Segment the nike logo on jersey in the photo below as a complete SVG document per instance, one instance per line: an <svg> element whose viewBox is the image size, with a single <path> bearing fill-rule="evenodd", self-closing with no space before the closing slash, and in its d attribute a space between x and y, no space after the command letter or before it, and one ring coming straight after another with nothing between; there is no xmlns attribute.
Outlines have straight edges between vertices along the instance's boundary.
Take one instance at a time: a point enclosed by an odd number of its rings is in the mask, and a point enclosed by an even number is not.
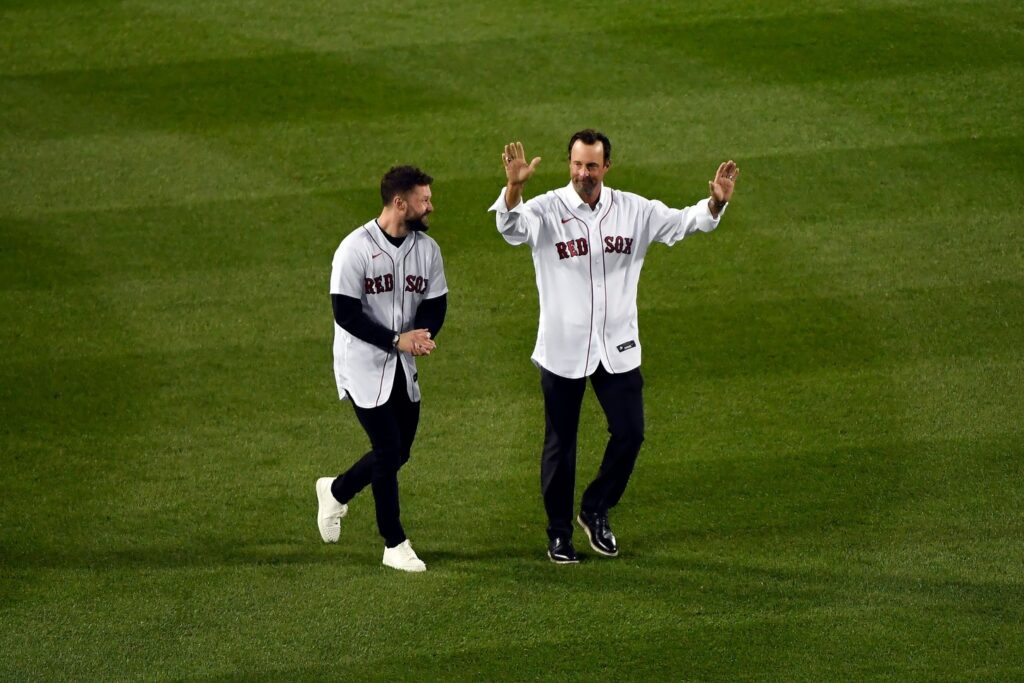
<svg viewBox="0 0 1024 683"><path fill-rule="evenodd" d="M564 224L574 219L573 218L571 215L570 217L564 218L561 219L561 223Z"/></svg>
<svg viewBox="0 0 1024 683"><path fill-rule="evenodd" d="M560 260L581 256L586 256L589 252L589 246L588 241L584 238L577 238L579 239L556 243L555 247Z"/></svg>
<svg viewBox="0 0 1024 683"><path fill-rule="evenodd" d="M619 352L623 352L629 349L635 348L636 344L635 340L631 340L622 344L621 344L616 347Z"/></svg>
<svg viewBox="0 0 1024 683"><path fill-rule="evenodd" d="M379 252L377 253L372 255L372 259L374 259L378 257L383 254L383 252Z"/></svg>

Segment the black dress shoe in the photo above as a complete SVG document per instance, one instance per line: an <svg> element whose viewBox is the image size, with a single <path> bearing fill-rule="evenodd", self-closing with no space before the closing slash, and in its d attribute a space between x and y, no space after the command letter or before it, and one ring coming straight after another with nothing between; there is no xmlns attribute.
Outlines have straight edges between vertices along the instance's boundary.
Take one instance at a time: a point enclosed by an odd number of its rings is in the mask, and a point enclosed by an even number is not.
<svg viewBox="0 0 1024 683"><path fill-rule="evenodd" d="M575 549L570 539L561 537L557 537L550 541L548 548L548 556L553 563L560 564L575 564L579 562Z"/></svg>
<svg viewBox="0 0 1024 683"><path fill-rule="evenodd" d="M608 521L607 514L592 514L581 510L577 518L577 522L586 533L592 547L597 553L609 557L615 557L618 553L617 543Z"/></svg>

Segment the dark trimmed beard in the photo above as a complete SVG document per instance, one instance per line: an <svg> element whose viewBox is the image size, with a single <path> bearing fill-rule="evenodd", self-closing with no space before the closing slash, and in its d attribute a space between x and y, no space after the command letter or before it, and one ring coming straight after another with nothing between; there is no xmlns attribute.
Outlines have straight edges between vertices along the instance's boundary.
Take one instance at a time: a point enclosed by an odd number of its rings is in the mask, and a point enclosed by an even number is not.
<svg viewBox="0 0 1024 683"><path fill-rule="evenodd" d="M406 224L407 228L412 232L424 232L428 231L429 227L427 220L427 216L426 214L422 216L414 219L407 219Z"/></svg>

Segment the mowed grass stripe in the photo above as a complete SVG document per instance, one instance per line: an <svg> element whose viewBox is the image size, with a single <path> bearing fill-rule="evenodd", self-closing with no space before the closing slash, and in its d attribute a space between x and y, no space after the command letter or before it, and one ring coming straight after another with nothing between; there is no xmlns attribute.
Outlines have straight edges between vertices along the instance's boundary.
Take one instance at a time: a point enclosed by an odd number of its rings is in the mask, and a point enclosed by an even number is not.
<svg viewBox="0 0 1024 683"><path fill-rule="evenodd" d="M0 213L10 217L29 217L55 211L130 207L142 205L188 202L298 192L301 186L276 173L219 150L202 137L170 133L138 137L130 135L102 136L75 140L72 144L47 142L28 145L17 143L5 147L3 194L0 198Z"/></svg>
<svg viewBox="0 0 1024 683"><path fill-rule="evenodd" d="M890 74L853 82L719 84L712 90L682 81L670 92L639 88L624 94L602 91L589 100L607 129L627 129L640 140L657 140L665 130L683 129L680 143L687 150L696 142L716 148L720 143L687 131L694 126L715 124L714 129L723 129L742 146L763 152L766 144L841 146L867 137L873 127L889 134L875 144L912 142L920 135L964 136L965 129L978 136L1015 134L1022 114L1020 101L1001 96L1007 86L1019 79L1023 68L1017 61L995 66L945 69L927 74ZM468 106L419 109L414 117L396 109L380 106L368 117L346 118L343 109L325 120L313 119L251 122L225 118L229 125L210 128L214 142L236 138L240 146L248 139L273 149L290 150L298 143L310 145L306 132L315 133L318 141L325 136L348 136L353 144L361 143L355 133L394 132L377 143L413 145L427 143L401 133L428 130L444 138L472 123L502 127L509 124L528 125L532 135L551 136L550 126L581 117L558 101L532 97L512 109L494 97ZM70 90L46 87L44 83L11 78L6 92L13 108L3 122L7 133L22 143L31 139L61 139L111 133L125 135L128 121L118 118L104 98L94 98L91 105ZM638 127L635 115L646 112L654 113ZM729 111L727 119L713 116L715 111ZM452 132L441 128L442 124L457 124ZM196 94L196 105L210 107ZM764 136L763 129L773 129L773 135ZM45 116L36 115L35 109L47 111ZM193 127L192 132L201 133L204 127ZM54 120L52 132L46 128Z"/></svg>
<svg viewBox="0 0 1024 683"><path fill-rule="evenodd" d="M818 591L806 593L806 602L819 604L824 594L833 597L835 575L830 572L788 572L710 563L697 560L679 577L677 598L690 599L689 616L683 621L678 620L679 614L668 614L661 618L646 614L632 616L628 609L616 614L624 624L617 630L625 640L616 654L631 653L639 642L645 642L659 650L672 649L678 638L693 639L710 629L704 638L727 653L737 630L741 632L753 627L754 642L772 649L766 626L774 630L783 625L796 637L806 626L823 620L832 627L826 632L841 640L840 633L854 625L864 629L869 623L882 634L890 633L902 642L915 640L898 626L907 620L907 612L920 611L917 618L929 623L935 619L928 612L928 605L913 595L919 581L891 581L892 592L866 598L862 588L871 585L878 586L877 580L849 585L850 607L833 606L826 610L810 609L805 617L794 621L783 616L787 609L803 601L793 599L787 589L799 588L813 581L821 582ZM350 613L351 620L338 625L338 636L346 638L348 656L341 660L355 666L388 666L374 659L371 651L389 661L394 657L429 658L418 666L428 666L447 652L473 665L480 648L487 649L488 640L462 637L438 646L431 655L408 654L417 650L408 646L419 642L420 634L402 632L404 647L378 642L384 629L391 633L402 624L368 605L361 609L356 603ZM532 641L551 647L547 639L537 637L537 632L558 633L557 611L527 610L515 601L514 589L492 580L480 587L482 600L501 608L502 619L487 618L496 612L480 611L460 613L466 628L461 633L495 632L506 638L511 635L522 643L516 650L517 661L521 662L522 652ZM231 590L229 583L221 599L210 605L206 613L213 618L207 625L213 642L228 643L238 635L238 613L247 614L261 606L254 596L243 597ZM289 630L252 661L253 666L273 670L293 660L318 656L317 645ZM722 620L720 610L749 598L743 589L754 579L776 604L759 613L754 611L741 621ZM359 589L372 587L373 577L349 576L345 588L336 588L325 593L326 601L342 599L352 604L351 595L360 595ZM247 572L242 577L228 571L229 579L245 580L256 588L255 595L265 595L267 590L282 597L280 585L271 588L269 581ZM442 603L432 600L430 587L420 584L416 588L424 616L430 614L432 605L439 607ZM278 610L285 608L304 609L305 605L292 599L276 602L266 613L271 620L284 616ZM622 604L631 605L650 588L637 585L635 591L612 591L626 598ZM561 603L571 608L593 608L582 592ZM144 624L163 621L165 626L180 622L180 616L170 613L160 620L159 615L144 617ZM230 650L217 648L207 663L230 657ZM307 571L304 576L290 576L290 580L318 583ZM259 637L243 624L242 637ZM849 652L849 644L837 642L837 652ZM870 641L857 646L872 650L879 645ZM596 579L589 583L584 576L579 579L594 588L600 585ZM646 630L648 637L639 639L634 629ZM546 596L558 600L558 590L554 589ZM984 616L965 620L983 624ZM892 596L901 596L900 605L893 605ZM942 584L932 584L930 588L946 591ZM493 653L487 661L502 657L501 653ZM591 565L583 571L598 571L597 565ZM174 604L162 608L172 612ZM487 624L479 624L479 618L487 619ZM282 644L288 644L291 649L283 651ZM812 644L822 645L812 636ZM325 574L320 581L331 581ZM231 665L227 660L219 666ZM662 628L654 628L660 621Z"/></svg>
<svg viewBox="0 0 1024 683"><path fill-rule="evenodd" d="M1005 431L1013 409L992 396L972 397L977 385L1013 387L1022 365L976 361L974 370L961 358L958 394L951 395L942 423L929 422L936 411L913 397L935 394L923 379L946 363L918 364L878 376L879 385L872 391L862 380L859 394L874 395L872 413L843 417L832 386L850 376L837 372L768 384L692 383L687 395L719 397L677 419L674 403L660 398L649 419L658 428L645 452L644 471L637 476L634 508L622 515L622 527L636 536L637 554L643 557L645 546L665 534L661 515L712 536L722 531L712 519L690 513L691 500L711 497L705 510L719 518L726 509L736 524L790 530L803 519L826 518L832 526L848 527L868 512L883 527L899 527L898 521L877 519L882 492L896 505L925 480L933 479L926 501L941 496L940 480L948 491L963 496L966 481L985 482L994 472L1006 485L988 492L995 502L1013 493L1011 473L1016 464L995 440L974 451L963 438L988 434L1013 448L1014 434ZM232 373L241 394L207 403L207 417L193 421L180 407L183 396L189 405L203 405L201 385L191 397L185 388L156 387L149 417L145 405L115 411L150 425L144 435L132 438L129 429L100 412L95 418L123 435L97 452L96 429L63 423L67 437L56 442L66 453L63 471L34 473L34 497L45 507L61 504L63 487L79 483L91 468L101 477L92 481L93 496L77 505L83 551L102 556L107 543L121 546L140 522L148 529L137 550L184 542L183 531L232 513L232 501L257 486L264 494L246 504L253 515L212 536L248 529L265 536L303 539L307 506L294 493L305 481L293 460L329 464L340 450L365 440L326 399L316 414L302 408L242 395L244 387L260 388L250 376ZM444 439L432 432L420 445L415 479L409 482L411 521L437 544L453 530L460 546L474 523L488 526L508 512L534 514L532 464L540 435L534 430L514 432L475 451L485 460L469 477L451 476L459 460L444 453L473 451L481 435L473 427ZM469 483L484 492L487 482L507 480L511 474L520 495L477 509L474 504L437 502L439 484L443 501ZM921 427L928 441L867 444L834 453L835 443L856 443L869 428L884 425L894 434ZM206 502L185 507L175 497L165 501L166 483L178 480ZM958 446L946 456L954 469L935 478L936 454L948 449L933 439L947 433ZM374 539L367 501L353 541ZM47 552L39 546L9 546L8 562ZM227 421L252 423L242 439L221 427ZM521 526L516 547L528 550L533 529ZM117 482L129 470L136 470L135 485L126 493ZM50 521L39 517L34 525L16 524L23 534L34 528L44 534ZM439 415L449 410L453 399L441 397L432 407ZM232 479L239 459L249 460L244 480ZM70 559L80 542L64 541L59 552ZM109 476L103 455L121 462L117 475ZM981 465L995 456L1003 471L986 472ZM595 452L599 439L583 437L585 454ZM521 409L504 413L506 419L524 424ZM864 503L843 509L843 492ZM859 487L885 472L884 486ZM596 412L589 405L585 421L598 425ZM597 465L594 455L580 458L589 470ZM990 524L999 522L989 509L980 517ZM284 503L290 514L268 519ZM310 427L319 435L320 445L310 445ZM894 395L882 381L905 388ZM227 451L233 457L210 459L210 454ZM651 390L671 399L663 385ZM785 404L776 405L780 395L789 397ZM768 485L771 497L759 492ZM986 421L979 423L978 405Z"/></svg>
<svg viewBox="0 0 1024 683"><path fill-rule="evenodd" d="M326 118L368 118L378 113L392 88L401 86L408 107L439 111L494 103L493 75L504 67L507 49L490 39L475 43L369 50L363 44L349 52L275 52L253 56L101 70L90 69L31 77L8 77L15 83L26 78L47 89L76 95L84 107L108 114L81 118L83 125L94 119L101 127L112 121L127 128L187 130L214 129L246 122ZM668 25L652 27L647 19L639 30L626 29L592 36L608 44L593 70L602 75L604 96L634 96L638 92L668 95L735 84L752 85L768 82L831 82L838 73L845 84L858 77L876 80L880 75L905 77L934 70L933 54L942 54L962 69L989 69L1023 63L1024 50L1017 41L973 31L960 24L935 22L927 13L869 9L846 21L842 16L790 15L774 20L737 23L728 19L700 26L701 40L694 40L689 26ZM558 101L573 95L572 50L559 35L532 38L539 49L517 51L515 68L522 73L560 72L561 77L550 80L524 79L517 87L519 99L526 102ZM747 40L747 50L736 51L729 47L737 40ZM404 73L415 73L418 77L403 83Z"/></svg>
<svg viewBox="0 0 1024 683"><path fill-rule="evenodd" d="M993 55L970 54L971 41L954 38L994 35L1012 44L997 22L979 20L986 8L999 17L1016 8L1011 4L984 3L979 10L966 11L961 3L863 3L854 11L842 2L820 2L813 9L799 3L715 3L687 8L683 17L672 11L637 12L629 2L608 3L582 27L573 13L537 2L511 7L493 7L484 12L471 4L438 7L409 2L386 13L370 7L311 2L281 7L274 3L252 3L242 7L188 3L133 2L129 7L108 3L21 7L7 3L10 30L15 37L34 37L52 16L60 19L50 41L40 44L25 40L4 66L12 72L24 63L64 69L108 65L181 59L182 54L250 53L284 45L320 52L426 49L439 54L452 43L477 54L483 46L498 50L510 24L527 43L546 44L560 41L569 29L582 39L599 35L613 50L639 32L644 40L635 42L648 49L662 41L678 54L701 50L715 54L713 44L724 45L744 34L760 66L782 62L790 72L798 70L789 61L794 51L818 66L834 62L854 68L876 68L892 65L917 66L905 56L926 54L934 48L968 60L991 59ZM885 47L856 66L850 58L858 46L877 42ZM426 30L431 25L460 27L457 32ZM912 40L899 40L911 26L918 29Z"/></svg>
<svg viewBox="0 0 1024 683"><path fill-rule="evenodd" d="M800 236L835 214L849 221L849 209L864 202L878 205L877 232L890 224L886 203L910 195L921 207L911 215L901 211L891 217L892 225L906 227L909 221L934 220L937 228L957 213L969 213L981 223L1003 211L1000 206L982 202L982 193L996 185L1012 203L1019 192L1014 179L1022 146L1019 137L1007 138L957 139L941 143L835 151L783 156L751 157L747 169L752 205L738 206L729 216L740 214L743 231L770 233L772 218L786 218ZM76 252L100 251L95 257L70 266L80 270L97 257L109 258L112 266L96 272L113 272L126 268L149 268L161 257L172 257L180 269L195 264L231 262L230 254L266 261L271 252L258 240L239 239L247 228L279 229L288 246L295 246L291 259L308 259L353 226L376 208L364 191L287 195L269 198L216 200L133 208L58 212L37 221L7 218L15 248L3 255L14 261L4 274L24 286L34 286L36 279L17 275L26 265L18 256L19 238L25 240L24 249L50 248L66 253L65 262ZM443 178L438 183L443 210L437 217L449 240L494 233L484 207L500 182ZM703 165L691 159L674 165L648 163L616 170L617 186L626 189L648 187L669 202L687 192L679 181L680 167L696 178ZM952 194L934 164L937 154L943 154L962 176ZM182 239L194 241L202 249L186 253L179 244ZM147 249L141 251L135 231L148 230ZM551 170L541 178L558 184L564 171ZM470 186L479 197L445 191ZM97 249L105 240L116 250L109 254ZM816 198L811 205L798 201L813 192ZM868 220L857 216L855 224L864 225ZM850 239L839 234L840 243L848 244Z"/></svg>
<svg viewBox="0 0 1024 683"><path fill-rule="evenodd" d="M899 570L908 576L954 574L967 577L978 562L1009 586L1013 581L1007 570L1020 541L1001 537L1002 519L1013 511L1011 476L1020 469L1012 453L1021 446L1019 436L999 435L970 443L962 439L884 442L830 452L809 450L795 453L752 453L708 461L652 462L650 455L637 483L639 500L621 516L620 527L633 538L634 552L624 565L669 567L676 552L807 566L833 563L836 557L858 558L855 572L871 574L907 552L928 557L928 543L945 542L948 551L933 553L925 566L908 561ZM87 521L103 508L89 500L81 511L87 522L82 529L93 541L8 547L8 568L83 566L118 572L117 564L168 567L200 565L205 562L291 564L322 552L307 542L309 507L294 499L295 480L283 487L276 471L253 470L253 483L272 486L250 506L252 515L233 527L247 535L263 527L261 536L230 543L222 533L187 534L191 524L209 525L228 511L215 496L188 508L156 496L151 507L143 505L148 494L160 492L159 482L168 476L158 468L132 495L140 505L112 509L105 528ZM408 523L426 538L442 572L470 572L484 581L494 571L497 583L524 570L515 559L531 561L541 554L532 543L534 509L527 503L534 484L518 476L505 484L517 497L479 512L466 505L436 506L436 479L427 471L408 489L415 506ZM371 505L358 504L346 533L351 543L332 552L339 570L360 575L372 571L375 563L353 561L377 555ZM466 549L473 519L489 524L509 520L506 539L491 538ZM994 480L1004 482L989 492L985 509L974 507L965 485ZM144 539L124 535L131 528L130 507L149 531ZM888 476L885 488L866 488L860 484L882 471ZM247 486L231 481L224 493L244 496ZM622 581L644 583L643 576L621 568ZM839 475L824 488L814 484L822 472ZM655 484L672 467L668 490ZM943 506L960 511L954 520L940 514ZM766 482L772 482L773 496L757 495ZM513 565L496 570L487 564L510 560ZM42 533L31 526L22 532ZM289 514L272 516L276 508ZM529 570L544 572L544 564ZM422 460L417 470L429 469Z"/></svg>
<svg viewBox="0 0 1024 683"><path fill-rule="evenodd" d="M281 49L279 42L253 39L241 33L213 28L209 20L195 14L160 12L160 4L145 7L145 3L137 1L127 3L102 0L95 2L62 1L28 2L9 0L0 11L4 21L4 34L10 48L0 55L0 75L18 77L47 75L76 70L131 67L149 63L174 62L196 55L212 58L223 58Z"/></svg>
<svg viewBox="0 0 1024 683"><path fill-rule="evenodd" d="M436 138L425 133L439 118L389 130L390 119L363 126L329 124L310 129L304 126L243 127L219 136L151 133L113 137L106 136L32 142L21 140L0 145L5 151L2 213L14 218L82 211L87 208L130 209L225 199L311 197L343 188L351 191L374 186L376 177L367 170L411 159L430 169L441 183L493 176L501 184L493 153L508 137L520 137L545 159L541 168L545 175L560 183L563 136L544 124L553 115L566 131L582 123L543 107L527 109L529 119L495 123L486 137L454 132ZM982 124L976 113L981 102L973 101L966 84L979 76L975 75L945 87L963 93L963 99L933 100L925 97L886 118L872 120L860 112L866 106L823 93L794 97L791 89L763 92L764 98L720 124L707 114L706 101L685 97L606 101L615 116L602 116L602 125L615 132L617 170L612 176L621 188L633 170L659 164L679 168L681 162L712 161L723 153L744 161L749 189L756 193L759 174L748 164L760 157L897 148L961 143L966 146L1020 146L1016 133L1024 114L1019 107L986 109L991 122ZM1013 70L984 75L988 92L1002 92L1020 74ZM460 115L461 123L451 130L469 131L490 118L484 113ZM914 116L912 126L894 126L906 113L930 110L930 117ZM740 106L740 97L719 91L720 107ZM996 173L1014 169L1004 160L986 159ZM672 156L663 153L665 138L674 140ZM39 170L60 165L62 173L56 176ZM891 80L884 91L909 85ZM885 95L872 101L877 107L891 100ZM843 168L837 165L821 182ZM386 137L392 144L377 144Z"/></svg>
<svg viewBox="0 0 1024 683"><path fill-rule="evenodd" d="M747 294L740 278L720 279L715 290L682 291L672 287L679 266L665 259L650 279L640 299L642 328L654 338L646 343L651 363L664 353L686 360L687 377L804 372L818 368L884 364L911 358L959 355L1009 357L1015 356L1015 330L1011 323L1024 301L1024 285L1018 280L994 279L913 286L891 284L856 293L802 294L793 282L790 296ZM325 297L312 272L298 279L290 270L278 276L255 270L191 275L193 285L184 289L172 281L129 281L96 291L101 298L72 305L52 304L53 293L6 299L22 303L9 316L14 325L5 336L10 347L4 365L11 368L90 359L116 358L117 352L201 353L235 349L269 352L286 345L329 356L331 326ZM533 302L506 313L491 312L486 293L465 297L467 307L454 314L441 357L450 354L453 360L429 359L427 367L465 364L469 371L517 366L532 345ZM464 358L477 343L495 339L488 331L494 326L514 331L517 358L488 359ZM266 301L260 313L239 315L255 298ZM308 301L274 293L307 290ZM89 332L88 323L104 322L106 326ZM675 292L667 301L657 293L659 289ZM54 313L57 321L48 321L46 312Z"/></svg>
<svg viewBox="0 0 1024 683"><path fill-rule="evenodd" d="M953 349L949 355L933 354L925 359L914 353L872 368L827 366L741 376L708 372L699 374L667 353L649 364L651 391L659 397L650 410L652 452L679 444L678 454L690 459L707 453L713 457L754 448L754 453L776 452L817 443L857 443L883 425L894 434L907 433L919 438L944 434L957 437L1007 434L1022 406L1012 389L1021 376L1020 363L1001 354L964 355ZM35 452L34 463L47 447L35 437L42 429L56 437L53 446L71 454L87 454L97 467L104 467L104 457L120 452L199 446L211 451L240 448L248 454L257 435L332 460L334 448L347 449L346 438L331 446L335 427L348 430L361 445L364 437L347 422L349 408L329 395L329 373L307 384L286 403L274 389L288 381L291 370L269 373L250 366L253 361L228 349L218 352L183 352L177 355L99 358L53 369L45 364L15 366L5 385L21 380L27 388L18 391L19 401L34 401L35 408L9 412L7 442L16 452ZM437 427L422 435L430 450L445 450L444 462L457 463L456 452L479 445L504 414L514 425L522 417L524 428L499 431L478 454L485 459L473 471L497 474L488 454L514 445L529 464L541 436L528 419L541 411L538 402L522 394L509 409L493 405L487 389L466 385L455 395L441 394L430 409ZM533 387L530 371L514 363L494 371L514 396ZM592 427L582 438L586 451L598 451L603 442L600 416L591 400L585 414ZM281 349L302 357L310 372L321 364L309 345ZM427 387L437 390L452 385L441 371L425 365ZM300 442L308 437L317 444L304 449ZM265 450L287 456L276 445ZM241 434L232 430L240 424L249 425ZM861 404L871 405L869 411L851 408ZM460 426L467 412L474 421ZM441 477L456 476L440 469Z"/></svg>
<svg viewBox="0 0 1024 683"><path fill-rule="evenodd" d="M187 2L173 4L149 3L148 13L187 18L199 18L225 33L236 33L258 40L287 43L299 49L320 52L355 51L369 47L382 50L407 49L410 45L430 49L452 45L498 45L509 39L509 26L515 26L515 35L527 44L549 43L571 33L582 38L603 30L613 34L625 28L635 29L647 25L688 34L692 43L703 25L719 22L775 21L794 16L842 18L849 4L832 0L816 3L812 9L801 3L777 2L769 6L755 1L723 2L719 0L686 8L685 14L651 8L641 16L629 0L616 0L602 4L601 12L589 17L586 25L580 25L578 14L535 0L511 6L493 6L484 11L471 3L450 3L440 6L422 2L400 2L387 14L372 6L339 5L319 0L282 6L273 2L255 2L239 7ZM861 9L893 12L895 3L861 3ZM458 26L458 31L430 31L425 26ZM897 3L914 13L916 3ZM931 12L939 8L940 2L926 5ZM991 31L984 21L977 28Z"/></svg>

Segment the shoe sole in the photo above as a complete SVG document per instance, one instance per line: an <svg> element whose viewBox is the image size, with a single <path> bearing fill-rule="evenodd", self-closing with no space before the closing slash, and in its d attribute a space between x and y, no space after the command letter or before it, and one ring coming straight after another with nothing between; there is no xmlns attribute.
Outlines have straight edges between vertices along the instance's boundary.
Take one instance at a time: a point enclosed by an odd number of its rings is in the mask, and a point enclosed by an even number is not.
<svg viewBox="0 0 1024 683"><path fill-rule="evenodd" d="M326 496L329 502L333 500L333 495L330 490L330 483L331 479L328 476L317 480L315 488L316 490L318 501L317 526L324 543L338 543L338 538L331 540L325 534L324 528L321 525L322 514L325 506L323 500ZM339 520L347 514L347 508L343 508L343 510L339 517ZM328 483L322 486L321 481L328 480ZM340 537L340 529L339 531L339 539Z"/></svg>
<svg viewBox="0 0 1024 683"><path fill-rule="evenodd" d="M381 563L386 567L400 571L403 571L411 573L421 573L426 571L426 566L420 567L410 568L392 565L385 563Z"/></svg>
<svg viewBox="0 0 1024 683"><path fill-rule="evenodd" d="M581 516L577 516L577 522L587 535L588 541L593 550L599 554L606 557L617 557L618 553L618 549L614 553L610 553L598 547L593 540L590 528L582 520Z"/></svg>
<svg viewBox="0 0 1024 683"><path fill-rule="evenodd" d="M579 559L571 560L560 560L554 558L550 551L547 552L548 556L551 562L560 565L575 564L579 564Z"/></svg>

